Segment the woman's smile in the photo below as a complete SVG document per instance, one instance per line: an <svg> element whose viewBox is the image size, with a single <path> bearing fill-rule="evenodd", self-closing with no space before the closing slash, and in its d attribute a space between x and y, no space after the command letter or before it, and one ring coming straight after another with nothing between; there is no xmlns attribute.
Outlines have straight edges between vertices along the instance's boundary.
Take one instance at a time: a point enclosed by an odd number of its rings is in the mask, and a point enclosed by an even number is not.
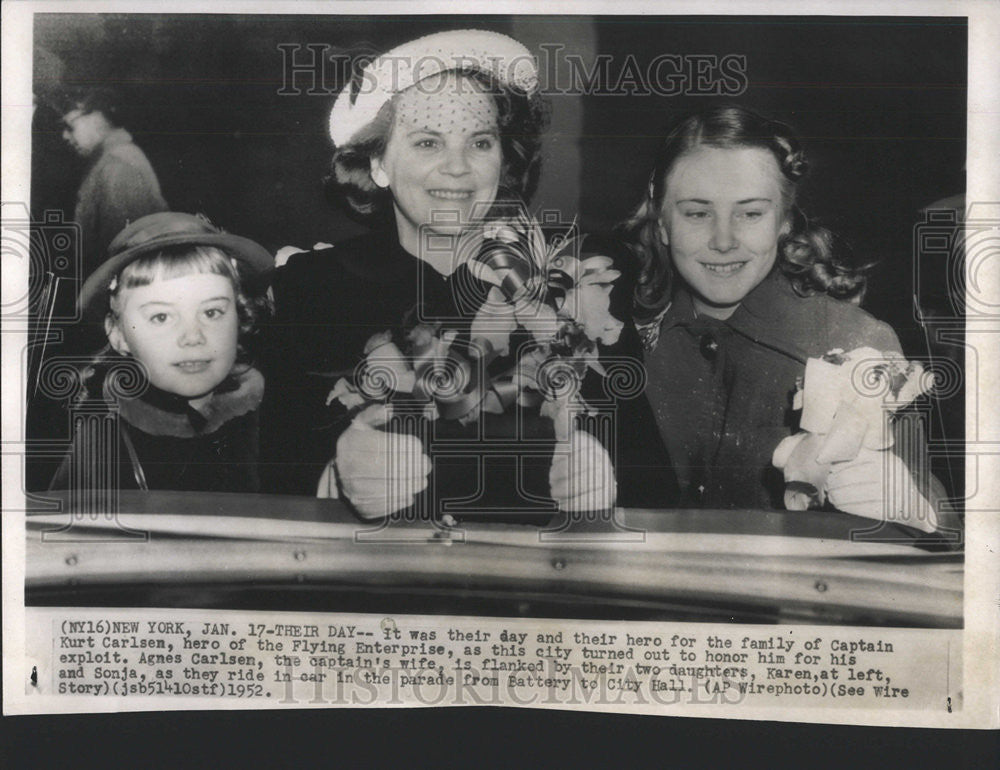
<svg viewBox="0 0 1000 770"><path fill-rule="evenodd" d="M474 190L458 190L436 189L428 190L428 194L433 197L445 200L467 200L474 194Z"/></svg>
<svg viewBox="0 0 1000 770"><path fill-rule="evenodd" d="M724 263L715 263L701 262L700 264L708 271L714 275L722 277L728 277L740 271L749 261L735 261Z"/></svg>

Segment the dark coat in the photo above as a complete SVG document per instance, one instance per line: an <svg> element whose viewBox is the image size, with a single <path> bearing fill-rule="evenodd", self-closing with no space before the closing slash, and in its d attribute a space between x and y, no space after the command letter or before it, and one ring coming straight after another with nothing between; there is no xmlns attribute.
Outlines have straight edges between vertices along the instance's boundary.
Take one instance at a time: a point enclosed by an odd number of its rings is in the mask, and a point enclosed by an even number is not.
<svg viewBox="0 0 1000 770"><path fill-rule="evenodd" d="M365 342L374 334L412 323L414 308L420 304L423 319L437 319L464 331L490 289L462 267L448 279L402 249L393 231L368 234L325 249L296 254L276 271L272 284L276 313L265 333L265 372L268 382L262 425L263 480L267 491L312 495L325 465L333 455L337 438L349 423L342 406L324 403L338 376L349 375L362 360ZM513 411L503 415L484 415L480 421L464 427L441 419L434 425L435 437L471 440L470 450L457 455L431 454L434 464L431 487L437 498L474 497L488 489L478 504L485 510L521 508L528 499L548 500L548 474L553 448L551 422L536 416L518 424ZM675 482L644 397L616 402L620 422L645 426L628 434L616 430L620 504L638 504L671 498L676 492ZM634 327L629 326L616 347L601 349L602 356L625 356L641 360L641 348ZM530 446L478 465L478 456L484 452L480 439L493 447L518 436L518 442L531 441ZM617 300L616 317L627 318L630 288L622 287ZM534 507L551 508L551 503L537 502ZM519 462L524 473L520 481L516 473Z"/></svg>
<svg viewBox="0 0 1000 770"><path fill-rule="evenodd" d="M152 388L136 399L115 398L103 382L99 384L104 397L76 407L72 416L74 427L72 447L52 482L52 489L72 488L95 489L147 489L226 492L258 492L258 411L264 388L263 378L258 370L250 369L225 381L202 411L195 411L184 398ZM116 462L110 465L112 446Z"/></svg>
<svg viewBox="0 0 1000 770"><path fill-rule="evenodd" d="M780 441L797 430L798 413L791 410L797 379L804 375L806 358L821 356L836 347L847 351L863 346L900 353L900 343L892 329L856 306L824 295L801 297L777 271L752 291L726 322L695 314L691 296L683 289L677 293L663 320L655 349L646 354L649 379L647 391L682 487L682 500L687 504L716 508L783 508L784 481L781 472L771 466L772 452Z"/></svg>

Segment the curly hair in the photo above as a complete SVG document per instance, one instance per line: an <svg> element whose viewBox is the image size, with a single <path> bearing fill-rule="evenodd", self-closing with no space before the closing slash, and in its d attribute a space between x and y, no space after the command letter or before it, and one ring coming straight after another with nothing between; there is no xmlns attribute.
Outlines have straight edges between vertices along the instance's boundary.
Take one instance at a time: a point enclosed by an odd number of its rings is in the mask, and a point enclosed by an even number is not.
<svg viewBox="0 0 1000 770"><path fill-rule="evenodd" d="M636 322L647 322L656 317L669 303L674 286L674 271L669 250L660 237L660 216L670 174L679 158L701 147L728 149L757 148L770 151L781 171L780 188L788 231L779 238L777 267L801 296L823 293L839 299L859 302L866 285L865 273L872 265L855 266L846 245L831 232L809 220L796 203L797 188L809 167L798 140L789 126L740 107L726 106L690 115L668 134L657 156L645 197L619 229L639 262L634 313Z"/></svg>
<svg viewBox="0 0 1000 770"><path fill-rule="evenodd" d="M479 70L458 69L450 71L477 81L494 98L498 113L498 128L503 162L498 198L514 198L529 201L537 187L541 163L541 136L549 121L549 105L537 94L529 96L518 89L504 86L490 75ZM324 180L329 196L344 198L352 210L361 216L370 216L385 212L391 199L390 192L375 185L370 175L371 159L383 156L390 137L394 118L394 98L383 106L377 117L346 145L335 148L332 163L332 171Z"/></svg>

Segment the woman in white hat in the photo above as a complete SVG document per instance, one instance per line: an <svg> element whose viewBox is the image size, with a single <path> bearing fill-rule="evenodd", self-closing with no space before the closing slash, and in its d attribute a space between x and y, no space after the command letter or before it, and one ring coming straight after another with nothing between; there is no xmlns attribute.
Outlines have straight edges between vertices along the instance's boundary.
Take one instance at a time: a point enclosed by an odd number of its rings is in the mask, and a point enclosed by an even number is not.
<svg viewBox="0 0 1000 770"><path fill-rule="evenodd" d="M373 426L355 421L348 430L344 416L326 407L334 373L349 375L364 358L371 335L417 322L453 322L473 315L500 278L472 258L482 243L482 222L495 214L501 201L529 200L538 178L541 138L546 116L533 57L519 42L494 32L463 30L430 35L397 47L367 65L337 99L330 117L330 134L334 144L333 180L354 211L374 219L373 232L332 247L294 255L277 270L273 286L277 314L270 341L263 446L271 491L313 495L322 476L329 493L338 486L362 516L377 517L408 507L426 487L431 464L418 437L374 429L386 415L376 410ZM522 500L554 498L565 507L572 493L566 473L553 473L551 454L511 465L509 481L480 482L510 491L510 500L492 501L490 508L510 508ZM450 463L434 459L435 478L447 477L447 497L476 497L479 468L474 450ZM601 450L596 469L582 462L574 466L603 489L606 507L614 496L607 455ZM481 430L502 435L517 422L516 415L502 414L469 426L467 440ZM336 446L336 484L324 473Z"/></svg>

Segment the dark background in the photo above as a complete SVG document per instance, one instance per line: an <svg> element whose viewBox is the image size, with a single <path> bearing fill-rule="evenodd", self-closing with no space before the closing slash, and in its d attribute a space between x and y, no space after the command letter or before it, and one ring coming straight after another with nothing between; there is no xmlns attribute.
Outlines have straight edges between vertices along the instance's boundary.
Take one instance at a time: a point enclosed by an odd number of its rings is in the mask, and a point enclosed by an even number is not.
<svg viewBox="0 0 1000 770"><path fill-rule="evenodd" d="M323 198L321 181L331 153L324 127L333 96L277 96L282 81L279 43L369 44L374 51L443 28L473 26L511 33L526 43L561 42L584 51L649 59L660 53L746 54L750 88L737 101L793 124L815 163L804 205L848 237L860 257L882 259L865 306L897 327L909 352L919 350L923 336L912 314L912 231L921 206L964 190L967 29L963 19L721 18L576 18L486 19L282 17L36 15L35 42L63 60L62 81L116 84L132 99L130 127L159 173L167 200L178 210L203 211L220 225L273 247L336 240L358 228ZM394 764L448 766L458 754L471 763L508 764L523 756L527 765L619 765L651 761L652 766L869 766L986 767L997 763L996 735L949 732L653 718L504 709L430 711L201 713L4 719L1 756L12 766L41 766L90 756L149 766L219 766L241 760L289 765L346 760L354 766ZM714 97L554 96L553 129L537 205L578 210L583 228L604 228L625 214L643 190L657 140L675 114L715 103ZM70 212L82 167L60 140L54 115L43 107L36 113L33 159L32 212L58 207ZM36 80L36 91L55 77L48 68Z"/></svg>
<svg viewBox="0 0 1000 770"><path fill-rule="evenodd" d="M643 192L658 140L677 116L724 101L735 101L791 124L801 136L814 167L804 189L803 207L849 240L860 260L881 260L866 306L899 329L906 343L912 325L912 231L922 206L964 190L967 30L965 19L787 17L542 17L492 18L172 15L36 14L35 43L62 61L62 81L76 85L99 84L119 87L127 100L126 123L158 172L167 200L175 210L201 211L228 230L254 238L270 248L336 241L359 228L324 197L322 182L332 153L325 127L332 102L344 79L336 67L327 67L326 95L307 95L308 80L298 75L299 96L281 96L283 57L278 44L326 43L331 50L380 51L416 36L448 28L473 26L513 34L536 53L542 43L560 43L591 62L595 54L611 55L613 76L631 53L642 66L661 53L745 55L749 87L740 97L628 95L558 95L550 97L553 119L536 207L560 209L569 220L578 213L583 230L606 229L625 216ZM63 145L52 115L42 108L36 116L32 211L58 206L71 211L81 165Z"/></svg>
<svg viewBox="0 0 1000 770"><path fill-rule="evenodd" d="M34 118L31 203L36 218L47 209L62 209L70 218L84 165L62 142L57 112L44 97L61 86L114 86L124 97L124 121L157 170L165 196L174 210L203 212L224 229L256 239L272 250L290 244L306 248L318 241L335 242L364 229L323 193L331 152L327 129L329 110L345 79L345 68L329 65L312 95L308 76L295 76L299 95L280 95L286 83L280 44L327 44L327 53L376 53L417 36L451 28L476 27L510 34L540 55L543 45L563 44L561 55L578 54L589 66L598 54L610 57L610 82L616 81L630 54L642 69L658 54L745 55L748 90L736 97L580 93L550 96L552 120L546 139L542 181L532 206L559 210L567 222L577 215L583 231L608 229L629 213L644 191L658 142L678 116L725 101L742 104L789 123L800 134L813 168L802 189L802 208L846 238L860 262L878 261L865 302L866 309L895 327L909 357L925 356L935 331L916 322L913 297L919 268L922 295L935 294L938 312L955 317L949 305L944 260L924 257L915 265L914 230L926 205L964 191L967 82L967 23L960 18L518 16L514 17L35 14L35 92L40 106ZM962 391L940 405L930 427L931 438L960 438L964 422ZM961 492L962 458L954 457L936 471L956 494ZM934 353L962 361L961 344L936 345ZM555 60L561 84L569 81L565 58Z"/></svg>

